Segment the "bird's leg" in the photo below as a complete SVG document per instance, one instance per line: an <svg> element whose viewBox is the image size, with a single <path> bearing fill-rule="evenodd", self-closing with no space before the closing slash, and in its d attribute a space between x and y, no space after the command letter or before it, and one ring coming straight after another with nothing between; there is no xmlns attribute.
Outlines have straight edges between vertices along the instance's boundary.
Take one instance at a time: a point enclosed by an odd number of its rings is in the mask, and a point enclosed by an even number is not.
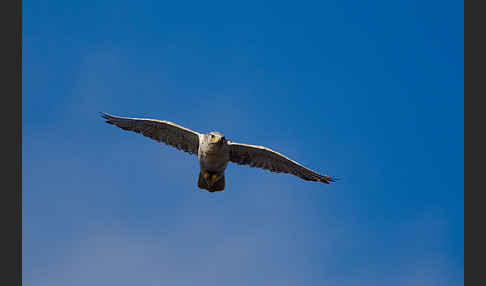
<svg viewBox="0 0 486 286"><path fill-rule="evenodd" d="M221 177L216 173L208 172L206 171L203 175L203 177L209 186L211 186L215 184Z"/></svg>
<svg viewBox="0 0 486 286"><path fill-rule="evenodd" d="M203 175L203 177L208 185L210 185L210 176L209 172L206 171Z"/></svg>
<svg viewBox="0 0 486 286"><path fill-rule="evenodd" d="M217 174L213 174L211 177L211 183L213 184L220 178Z"/></svg>

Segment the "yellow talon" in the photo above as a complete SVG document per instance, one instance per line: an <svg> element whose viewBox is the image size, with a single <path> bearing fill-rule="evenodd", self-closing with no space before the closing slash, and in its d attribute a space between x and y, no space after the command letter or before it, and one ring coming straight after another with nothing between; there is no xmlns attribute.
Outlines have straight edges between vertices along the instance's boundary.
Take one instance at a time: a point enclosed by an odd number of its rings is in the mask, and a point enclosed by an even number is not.
<svg viewBox="0 0 486 286"><path fill-rule="evenodd" d="M217 180L218 176L215 174L213 174L211 178L211 179L213 183Z"/></svg>
<svg viewBox="0 0 486 286"><path fill-rule="evenodd" d="M209 173L207 172L206 171L203 175L204 179L206 179L206 181L209 177Z"/></svg>

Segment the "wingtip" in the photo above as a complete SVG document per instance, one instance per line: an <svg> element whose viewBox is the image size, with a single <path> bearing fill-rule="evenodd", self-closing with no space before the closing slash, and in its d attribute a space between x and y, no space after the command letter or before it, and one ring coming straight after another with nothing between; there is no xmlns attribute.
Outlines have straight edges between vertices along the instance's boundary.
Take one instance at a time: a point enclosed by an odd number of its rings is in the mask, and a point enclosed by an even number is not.
<svg viewBox="0 0 486 286"><path fill-rule="evenodd" d="M325 182L325 183L329 184L331 182L336 182L340 180L340 178L335 177L327 176Z"/></svg>
<svg viewBox="0 0 486 286"><path fill-rule="evenodd" d="M109 119L109 114L108 114L104 112L98 112L101 117L107 119Z"/></svg>
<svg viewBox="0 0 486 286"><path fill-rule="evenodd" d="M109 124L114 124L112 120L114 118L110 117L112 116L108 114L103 112L99 112L100 116L105 119L107 120L105 122Z"/></svg>

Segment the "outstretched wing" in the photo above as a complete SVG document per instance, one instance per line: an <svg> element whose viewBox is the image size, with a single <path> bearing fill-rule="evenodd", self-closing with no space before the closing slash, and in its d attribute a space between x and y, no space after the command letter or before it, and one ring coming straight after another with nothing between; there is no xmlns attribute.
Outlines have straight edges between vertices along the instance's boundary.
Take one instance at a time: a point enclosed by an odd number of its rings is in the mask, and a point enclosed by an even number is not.
<svg viewBox="0 0 486 286"><path fill-rule="evenodd" d="M305 180L321 182L324 183L329 184L329 182L335 182L336 178L331 177L317 173L309 169L281 154L275 151L265 147L245 144L228 141L228 145L230 146L230 161L243 165L248 165L252 167L262 168L277 173L287 173L295 175Z"/></svg>
<svg viewBox="0 0 486 286"><path fill-rule="evenodd" d="M197 154L199 145L199 133L171 122L152 119L119 117L111 115L105 113L101 113L103 118L107 119L107 123L115 125L122 129L132 131L143 134L145 136L160 142L162 142L191 154Z"/></svg>

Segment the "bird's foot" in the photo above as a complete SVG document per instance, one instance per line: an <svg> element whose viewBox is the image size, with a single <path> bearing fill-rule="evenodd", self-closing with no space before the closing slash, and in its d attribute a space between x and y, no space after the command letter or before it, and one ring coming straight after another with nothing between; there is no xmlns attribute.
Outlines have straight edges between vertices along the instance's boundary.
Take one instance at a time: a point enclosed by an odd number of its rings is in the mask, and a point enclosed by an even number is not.
<svg viewBox="0 0 486 286"><path fill-rule="evenodd" d="M207 172L206 171L203 175L203 177L207 182L209 180L210 174Z"/></svg>
<svg viewBox="0 0 486 286"><path fill-rule="evenodd" d="M219 174L210 174L209 172L205 172L203 175L203 177L208 184L208 185L212 185L217 182L220 178L221 177L217 175Z"/></svg>
<svg viewBox="0 0 486 286"><path fill-rule="evenodd" d="M219 178L220 177L216 174L213 174L211 177L211 183L214 184Z"/></svg>
<svg viewBox="0 0 486 286"><path fill-rule="evenodd" d="M208 186L212 186L214 184L214 180L213 179L215 175L213 174L212 176L209 172L205 172L203 175L203 177L206 182Z"/></svg>

